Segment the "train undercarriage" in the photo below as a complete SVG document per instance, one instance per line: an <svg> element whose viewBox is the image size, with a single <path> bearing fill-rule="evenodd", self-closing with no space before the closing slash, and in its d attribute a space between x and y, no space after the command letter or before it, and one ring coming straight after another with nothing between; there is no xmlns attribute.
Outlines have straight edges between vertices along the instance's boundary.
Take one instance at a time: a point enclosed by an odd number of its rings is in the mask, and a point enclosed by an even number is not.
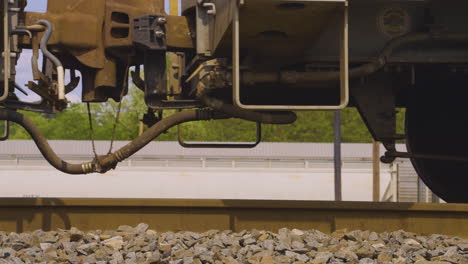
<svg viewBox="0 0 468 264"><path fill-rule="evenodd" d="M69 174L104 173L115 168L117 164L135 153L168 129L185 122L218 119L238 118L262 124L288 124L296 121L295 111L327 111L356 106L375 140L382 142L387 151L381 160L389 164L399 157L411 159L419 175L435 194L448 202L468 202L468 125L464 123L466 116L465 97L468 93L464 86L468 84L468 2L461 0L446 1L440 0L332 0L182 0L181 15L166 15L164 0L49 0L47 13L24 12L27 0L3 0L2 5L2 67L0 96L0 121L19 123L29 132L46 159L57 169ZM128 93L129 81L144 92L146 105L152 114L167 110L180 110L163 120L155 116L146 124L150 127L144 134L119 150L84 164L70 164L57 157L36 125L17 110L51 113L63 111L68 105L66 94L71 93L82 83L82 103L101 103L111 100L119 102ZM32 75L27 87L43 99L37 103L23 102L17 94L22 88L15 81L17 63L23 49L31 49L33 54L31 62ZM398 108L406 108L406 131L401 135L396 132L396 116ZM407 152L396 151L397 140L406 140ZM65 84L65 72L70 72L70 82ZM74 73L81 72L81 79ZM38 59L44 57L41 66Z"/></svg>

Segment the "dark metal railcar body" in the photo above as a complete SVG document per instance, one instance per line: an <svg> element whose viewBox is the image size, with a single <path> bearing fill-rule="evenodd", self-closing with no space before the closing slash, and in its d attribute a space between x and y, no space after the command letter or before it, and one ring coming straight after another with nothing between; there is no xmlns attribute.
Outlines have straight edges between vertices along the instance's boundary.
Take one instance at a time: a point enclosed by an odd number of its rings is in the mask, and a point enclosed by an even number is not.
<svg viewBox="0 0 468 264"><path fill-rule="evenodd" d="M244 0L182 0L182 14L165 14L164 0L49 0L47 13L24 12L25 0L3 1L2 6L2 43L3 55L1 80L2 86L0 120L22 124L33 137L47 160L57 169L73 174L108 171L169 128L184 122L215 119L239 118L259 123L284 124L295 122L294 111L311 110L337 110L348 106L357 108L375 140L382 142L387 150L382 162L393 162L396 157L410 157L422 180L440 197L451 202L468 202L468 127L465 123L468 74L468 2L461 0ZM144 91L148 112L145 121L149 128L144 134L122 149L84 164L68 164L57 157L35 125L17 110L28 110L47 113L62 111L67 107L66 94L72 92L81 80L74 75L75 70L82 74L82 102L105 102L110 99L120 101L127 92L129 73L135 86ZM33 75L27 87L43 99L37 104L25 103L14 93L22 88L15 84L15 64L23 49L33 49L31 66ZM396 129L397 108L406 108L406 132L398 136ZM162 121L154 114L169 109L184 110ZM409 152L397 152L395 141L406 139ZM64 72L68 68L72 73L70 83L64 84ZM37 63L40 49L45 59L41 66Z"/></svg>

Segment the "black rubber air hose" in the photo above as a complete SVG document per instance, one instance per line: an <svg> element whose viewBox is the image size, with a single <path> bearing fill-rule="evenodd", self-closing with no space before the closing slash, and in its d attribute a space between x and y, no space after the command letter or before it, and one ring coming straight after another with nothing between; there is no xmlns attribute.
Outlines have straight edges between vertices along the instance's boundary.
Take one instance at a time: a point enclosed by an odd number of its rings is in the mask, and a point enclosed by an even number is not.
<svg viewBox="0 0 468 264"><path fill-rule="evenodd" d="M242 109L231 104L227 104L221 100L207 95L207 91L205 83L204 84L205 79L203 79L198 82L197 87L197 97L204 105L213 109L218 112L220 112L232 117L242 119L249 121L256 122L264 124L275 124L280 125L287 124L291 124L297 121L297 116L294 112L290 111L265 112Z"/></svg>
<svg viewBox="0 0 468 264"><path fill-rule="evenodd" d="M16 123L20 125L29 133L36 144L39 150L45 158L52 166L61 171L70 174L84 174L92 172L87 170L92 168L92 162L80 164L71 164L64 161L59 157L57 156L40 130L29 118L22 114L11 110L5 109L0 109L0 120L4 120Z"/></svg>
<svg viewBox="0 0 468 264"><path fill-rule="evenodd" d="M217 99L204 95L199 98L203 104L214 109L215 110L224 113L233 117L250 121L263 123L264 124L275 124L279 125L290 124L294 123L297 119L297 115L293 112L277 111L279 112L263 112L247 110L241 109L230 104L226 104L221 100Z"/></svg>
<svg viewBox="0 0 468 264"><path fill-rule="evenodd" d="M226 119L230 116L210 111L198 110L179 112L168 117L157 123L146 131L139 137L112 154L101 156L96 160L90 162L79 164L72 164L68 163L57 156L40 130L29 118L22 114L8 109L0 109L0 120L4 120L16 123L22 126L31 136L40 151L45 158L52 166L61 171L68 174L85 174L97 172L104 173L116 167L118 163L133 155L161 134L171 128L179 124L192 121L198 121L216 119Z"/></svg>
<svg viewBox="0 0 468 264"><path fill-rule="evenodd" d="M140 150L161 134L173 127L183 123L194 121L229 119L230 117L222 113L205 110L190 110L176 113L158 122L147 130L139 137L112 154L99 157L98 165L102 167L96 169L100 172L105 172L114 168L120 162L131 156Z"/></svg>

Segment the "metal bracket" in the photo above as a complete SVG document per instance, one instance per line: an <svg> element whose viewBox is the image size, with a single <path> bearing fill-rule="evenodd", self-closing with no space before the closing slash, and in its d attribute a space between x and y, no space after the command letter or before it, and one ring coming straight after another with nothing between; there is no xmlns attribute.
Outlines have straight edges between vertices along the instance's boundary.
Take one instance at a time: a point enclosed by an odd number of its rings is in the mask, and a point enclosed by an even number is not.
<svg viewBox="0 0 468 264"><path fill-rule="evenodd" d="M198 5L199 5L205 9L206 9L206 13L209 15L216 15L217 11L216 6L216 4L207 0L199 0L197 1Z"/></svg>
<svg viewBox="0 0 468 264"><path fill-rule="evenodd" d="M343 2L343 23L341 39L340 60L341 75L340 82L340 101L339 105L319 106L302 106L268 105L246 105L241 102L241 98L240 89L241 91L240 78L241 74L240 69L240 22L239 13L240 5L237 5L233 10L232 29L232 37L233 41L232 46L232 61L233 95L234 103L239 107L243 109L254 110L336 110L343 109L348 106L349 100L349 74L348 37L348 4L347 0L336 0L332 1L322 0L302 0L305 2Z"/></svg>
<svg viewBox="0 0 468 264"><path fill-rule="evenodd" d="M380 72L364 78L360 82L356 82L353 86L351 97L352 95L356 107L373 138L377 141L382 142L385 147L388 151L392 151L396 150L395 145L395 141L402 138L397 136L396 125L396 93L392 88L392 82L386 73Z"/></svg>
<svg viewBox="0 0 468 264"><path fill-rule="evenodd" d="M76 76L76 73L74 69L70 70L70 81L65 87L65 93L67 94L73 91L77 88L80 83L81 78Z"/></svg>
<svg viewBox="0 0 468 264"><path fill-rule="evenodd" d="M166 89L167 89L167 94L171 96L167 99L161 99L154 102L148 106L153 110L174 109L199 108L203 106L198 100L194 100L178 99L174 98L174 95L179 95L183 92L179 89L178 80L172 79L172 83L168 81ZM145 92L146 88L145 80L141 78L141 67L136 65L135 71L131 71L132 80L135 86L142 91ZM174 76L174 71L170 75ZM168 59L169 62L172 62L171 59ZM170 54L169 51L166 55ZM173 69L169 69L170 72ZM180 68L177 70L181 70ZM172 86L168 86L172 84Z"/></svg>
<svg viewBox="0 0 468 264"><path fill-rule="evenodd" d="M178 127L178 141L181 146L185 148L222 148L241 149L245 149L254 148L260 144L262 140L262 126L259 122L255 125L257 125L257 130L256 134L257 136L257 140L253 143L246 143L248 144L240 143L239 144L233 143L228 144L222 143L189 143L185 142L182 138L182 127L180 124Z"/></svg>
<svg viewBox="0 0 468 264"><path fill-rule="evenodd" d="M216 5L213 3L205 3L204 2L203 7L207 9L207 14L212 15L216 15Z"/></svg>
<svg viewBox="0 0 468 264"><path fill-rule="evenodd" d="M146 15L141 17L135 18L133 22L134 23L133 28L134 26L133 42L138 45L150 50L167 50L166 32L166 28L167 18L163 16L150 15Z"/></svg>
<svg viewBox="0 0 468 264"><path fill-rule="evenodd" d="M204 56L208 57L211 56L213 51L211 46L210 37L211 36L210 25L214 20L215 16L208 14L209 10L202 5L206 2L202 0L198 0L198 4L196 6L196 50L198 55Z"/></svg>
<svg viewBox="0 0 468 264"><path fill-rule="evenodd" d="M4 121L4 132L2 136L0 137L0 141L5 141L9 139L10 131L10 122L8 121Z"/></svg>
<svg viewBox="0 0 468 264"><path fill-rule="evenodd" d="M133 84L139 89L144 92L145 90L145 82L141 77L141 69L140 65L136 65L138 66L135 66L135 71L132 71L130 72L131 74Z"/></svg>

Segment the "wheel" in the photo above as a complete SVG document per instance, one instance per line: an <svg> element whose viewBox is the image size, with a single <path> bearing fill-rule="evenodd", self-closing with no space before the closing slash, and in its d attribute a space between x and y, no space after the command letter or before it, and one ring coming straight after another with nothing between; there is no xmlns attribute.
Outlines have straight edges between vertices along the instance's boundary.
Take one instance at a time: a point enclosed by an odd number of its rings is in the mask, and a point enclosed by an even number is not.
<svg viewBox="0 0 468 264"><path fill-rule="evenodd" d="M467 74L450 71L447 66L433 66L429 67L419 67L416 71L416 85L410 93L407 106L406 119L407 148L410 153L437 155L448 155L468 157L468 79ZM419 176L430 189L443 200L453 203L468 203L468 162L434 160L413 158L411 160Z"/></svg>

